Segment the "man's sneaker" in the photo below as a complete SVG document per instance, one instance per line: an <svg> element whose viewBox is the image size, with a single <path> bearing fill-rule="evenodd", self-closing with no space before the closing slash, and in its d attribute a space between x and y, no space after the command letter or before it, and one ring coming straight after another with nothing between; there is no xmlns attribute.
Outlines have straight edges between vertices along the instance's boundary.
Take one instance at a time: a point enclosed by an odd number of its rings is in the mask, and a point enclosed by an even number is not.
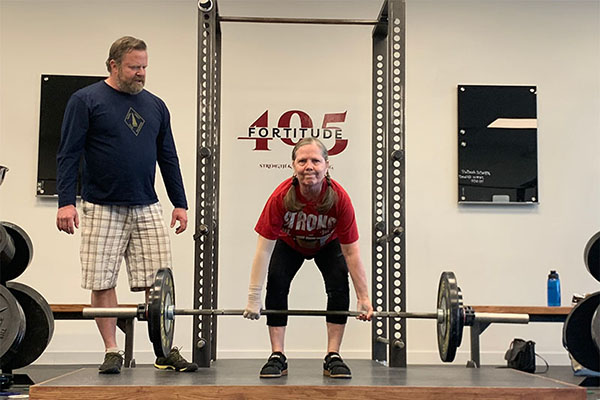
<svg viewBox="0 0 600 400"><path fill-rule="evenodd" d="M166 370L167 369L174 370L180 372L192 372L198 370L198 364L191 362L189 362L182 357L177 347L173 347L169 353L167 357L158 357L155 362L154 367L160 369Z"/></svg>
<svg viewBox="0 0 600 400"><path fill-rule="evenodd" d="M105 357L103 363L99 367L99 373L104 374L116 374L120 373L121 368L123 364L123 356L122 352L109 352L105 353Z"/></svg>
<svg viewBox="0 0 600 400"><path fill-rule="evenodd" d="M260 378L278 378L282 376L287 375L288 371L287 359L283 353L279 352L273 352L269 358L267 362L262 368L260 372Z"/></svg>
<svg viewBox="0 0 600 400"><path fill-rule="evenodd" d="M332 378L344 378L348 379L352 377L351 372L349 368L344 362L340 355L335 352L331 352L324 358L323 371L323 375L328 376Z"/></svg>

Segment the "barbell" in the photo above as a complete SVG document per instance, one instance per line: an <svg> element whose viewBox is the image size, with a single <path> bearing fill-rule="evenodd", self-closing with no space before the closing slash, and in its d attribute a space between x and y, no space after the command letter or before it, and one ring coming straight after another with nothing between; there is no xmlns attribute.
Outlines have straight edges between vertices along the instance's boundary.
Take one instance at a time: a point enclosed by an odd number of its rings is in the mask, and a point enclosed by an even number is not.
<svg viewBox="0 0 600 400"><path fill-rule="evenodd" d="M136 307L96 308L87 307L81 311L85 318L135 318L148 323L148 333L157 357L165 357L171 349L173 342L175 317L181 315L232 316L241 316L245 310L237 309L176 309L174 281L171 269L162 267L157 273L146 304L140 304ZM471 326L475 321L484 322L517 323L528 324L529 314L487 313L475 313L471 307L463 305L461 292L454 273L450 271L446 271L441 274L438 287L436 312L426 313L376 310L373 315L373 320L384 318L400 318L433 319L437 320L437 337L438 349L441 360L445 362L452 362L461 343L464 326ZM355 311L292 310L261 310L262 315L315 316L340 315L355 317L362 313ZM403 346L402 342L397 340L390 342L394 346ZM379 342L390 343L387 338L377 338ZM198 343L199 348L207 342L201 338Z"/></svg>

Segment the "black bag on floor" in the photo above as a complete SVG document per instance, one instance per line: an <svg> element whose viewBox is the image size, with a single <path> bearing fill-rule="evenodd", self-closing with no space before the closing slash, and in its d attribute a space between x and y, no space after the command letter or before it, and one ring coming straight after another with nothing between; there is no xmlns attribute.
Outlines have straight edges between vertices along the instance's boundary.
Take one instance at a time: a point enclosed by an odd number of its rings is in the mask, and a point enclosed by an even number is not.
<svg viewBox="0 0 600 400"><path fill-rule="evenodd" d="M530 340L526 341L522 339L516 338L511 343L509 348L506 352L504 357L507 361L508 367L519 370L531 373L534 373L536 368L535 357L535 342Z"/></svg>

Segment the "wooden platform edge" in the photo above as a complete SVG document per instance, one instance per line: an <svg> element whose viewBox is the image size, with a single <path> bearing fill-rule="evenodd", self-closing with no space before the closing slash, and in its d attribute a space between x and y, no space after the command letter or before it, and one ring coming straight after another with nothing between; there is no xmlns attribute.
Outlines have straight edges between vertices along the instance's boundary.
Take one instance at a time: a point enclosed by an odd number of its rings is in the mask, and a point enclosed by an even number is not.
<svg viewBox="0 0 600 400"><path fill-rule="evenodd" d="M50 304L50 309L55 313L81 313L84 308L88 308L92 306L90 304L72 303L67 304ZM117 307L130 308L137 308L138 304L121 304Z"/></svg>
<svg viewBox="0 0 600 400"><path fill-rule="evenodd" d="M536 306L513 306L491 305L472 305L473 310L476 312L503 313L529 314L532 315L568 315L573 307L569 306L558 307Z"/></svg>
<svg viewBox="0 0 600 400"><path fill-rule="evenodd" d="M76 373L84 370L86 368L80 368L73 371L66 373L62 375L57 376L38 383L38 385L42 385L47 384L51 382L65 377Z"/></svg>
<svg viewBox="0 0 600 400"><path fill-rule="evenodd" d="M314 399L325 398L329 399L378 400L400 399L421 400L429 399L438 400L472 400L487 399L520 400L586 400L586 389L577 387L553 388L486 387L425 387L403 386L297 386L275 385L239 386L215 386L211 385L181 386L46 386L34 385L30 389L30 399L35 400L126 400L130 399L159 400L174 398L189 399L229 399L262 400L266 398L289 399Z"/></svg>

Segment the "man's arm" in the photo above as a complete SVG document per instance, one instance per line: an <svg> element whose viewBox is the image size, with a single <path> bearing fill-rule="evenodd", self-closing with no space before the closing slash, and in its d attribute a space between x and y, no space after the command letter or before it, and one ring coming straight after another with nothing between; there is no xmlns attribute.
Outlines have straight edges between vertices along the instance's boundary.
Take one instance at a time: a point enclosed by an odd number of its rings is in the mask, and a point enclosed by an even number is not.
<svg viewBox="0 0 600 400"><path fill-rule="evenodd" d="M69 234L73 234L75 228L79 228L79 219L77 211L75 207L76 201L76 191L80 159L84 149L86 133L89 127L88 112L87 107L81 99L76 96L72 96L67 104L61 130L61 139L57 155L57 182L58 204L59 208L57 212L56 224L59 231L63 231Z"/></svg>
<svg viewBox="0 0 600 400"><path fill-rule="evenodd" d="M164 111L163 120L161 124L160 132L157 138L157 160L169 199L175 208L180 208L186 211L188 208L179 161L171 129L169 112L163 102Z"/></svg>
<svg viewBox="0 0 600 400"><path fill-rule="evenodd" d="M87 105L78 97L74 95L70 99L66 107L61 130L61 138L57 154L57 191L59 199L58 204L59 208L68 205L76 205L76 191L79 167L80 160L84 149L86 136L89 126Z"/></svg>

